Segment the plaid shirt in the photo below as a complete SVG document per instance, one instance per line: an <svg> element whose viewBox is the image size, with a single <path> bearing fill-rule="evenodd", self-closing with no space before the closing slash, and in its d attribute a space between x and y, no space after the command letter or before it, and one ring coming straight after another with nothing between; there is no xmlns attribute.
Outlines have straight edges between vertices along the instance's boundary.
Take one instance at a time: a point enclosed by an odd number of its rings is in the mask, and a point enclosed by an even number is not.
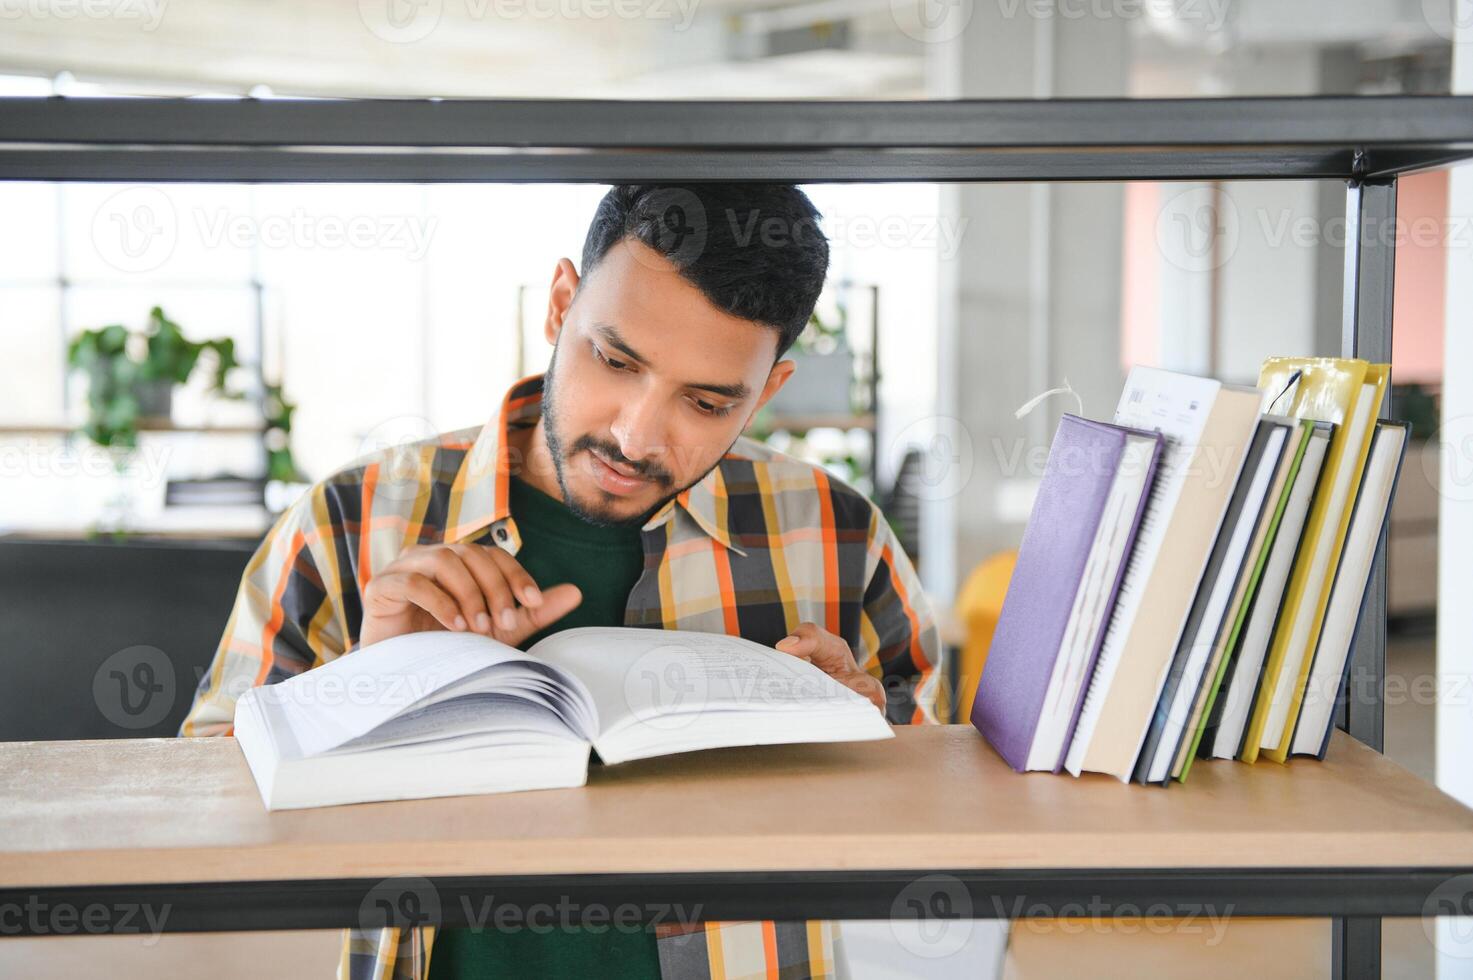
<svg viewBox="0 0 1473 980"><path fill-rule="evenodd" d="M661 507L642 527L647 569L629 594L625 625L732 634L771 646L805 620L849 641L860 667L886 682L892 723L933 723L941 641L932 614L910 563L881 512L869 499L818 468L742 436L708 475ZM515 555L522 543L507 502L511 465L505 430L534 426L540 413L541 375L519 380L506 394L500 414L488 423L370 454L314 485L281 515L250 561L214 661L180 730L186 736L231 734L236 698L251 686L282 680L355 649L362 617L361 595L374 574L414 543L467 542L495 545ZM691 929L659 928L658 944L663 977L832 976L834 923L710 922ZM433 928L348 933L339 975L424 980Z"/></svg>

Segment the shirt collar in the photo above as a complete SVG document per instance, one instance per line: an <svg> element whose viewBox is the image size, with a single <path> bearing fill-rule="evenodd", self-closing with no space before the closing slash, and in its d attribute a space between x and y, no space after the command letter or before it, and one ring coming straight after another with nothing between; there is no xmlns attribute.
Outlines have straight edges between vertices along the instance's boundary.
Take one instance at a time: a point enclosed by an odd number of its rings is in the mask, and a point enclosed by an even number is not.
<svg viewBox="0 0 1473 980"><path fill-rule="evenodd" d="M534 426L540 415L544 376L536 373L515 382L505 394L499 413L484 425L457 472L450 491L445 534L446 542L463 542L476 536L489 527L496 527L498 543L509 544L514 551L520 548L520 537L509 509L509 477L521 460L512 460L507 432ZM727 489L721 466L716 466L701 480L662 505L643 526L643 531L660 527L672 519L676 507L683 509L706 534L730 550L745 556L745 552L734 545L728 518Z"/></svg>

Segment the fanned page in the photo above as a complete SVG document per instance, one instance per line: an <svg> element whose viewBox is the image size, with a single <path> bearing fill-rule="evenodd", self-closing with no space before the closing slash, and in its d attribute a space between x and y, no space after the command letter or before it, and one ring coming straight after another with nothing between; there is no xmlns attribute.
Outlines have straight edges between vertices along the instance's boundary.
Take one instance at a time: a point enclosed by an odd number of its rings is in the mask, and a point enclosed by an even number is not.
<svg viewBox="0 0 1473 980"><path fill-rule="evenodd" d="M596 721L588 711L575 712L571 703L588 701L576 678L547 678L546 668L518 650L478 634L434 631L408 634L368 646L277 684L254 688L242 697L256 700L270 723L282 757L316 756L350 743L361 748L400 716L420 715L428 708L479 693L532 694L534 701L556 686L566 689L572 696L558 699L574 734L590 735Z"/></svg>
<svg viewBox="0 0 1473 980"><path fill-rule="evenodd" d="M1114 419L1117 424L1158 431L1164 436L1164 444L1146 506L1106 630L1104 640L1066 758L1065 769L1075 776L1080 775L1113 681L1118 670L1157 557L1166 540L1166 533L1211 409L1221 385L1218 381L1144 368L1132 369Z"/></svg>
<svg viewBox="0 0 1473 980"><path fill-rule="evenodd" d="M246 691L237 704L234 733L268 809L288 809L386 800L580 786L586 781L588 756L597 721L591 697L578 679L537 658L478 634L435 631L408 634L376 643L284 681Z"/></svg>
<svg viewBox="0 0 1473 980"><path fill-rule="evenodd" d="M593 745L605 764L704 748L759 744L877 739L894 737L884 716L867 698L838 683L820 668L789 654L738 637L700 632L635 628L582 627L555 633L536 644L528 652L580 679L590 693L600 724Z"/></svg>

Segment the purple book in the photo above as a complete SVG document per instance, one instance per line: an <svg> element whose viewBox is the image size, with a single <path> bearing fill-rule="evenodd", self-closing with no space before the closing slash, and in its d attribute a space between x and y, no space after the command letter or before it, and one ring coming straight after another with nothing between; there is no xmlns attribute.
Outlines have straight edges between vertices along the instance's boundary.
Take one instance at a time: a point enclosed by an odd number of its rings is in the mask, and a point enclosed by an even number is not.
<svg viewBox="0 0 1473 980"><path fill-rule="evenodd" d="M1064 414L1056 433L974 699L971 721L1016 771L1061 770L1149 494L1164 441L1160 434Z"/></svg>

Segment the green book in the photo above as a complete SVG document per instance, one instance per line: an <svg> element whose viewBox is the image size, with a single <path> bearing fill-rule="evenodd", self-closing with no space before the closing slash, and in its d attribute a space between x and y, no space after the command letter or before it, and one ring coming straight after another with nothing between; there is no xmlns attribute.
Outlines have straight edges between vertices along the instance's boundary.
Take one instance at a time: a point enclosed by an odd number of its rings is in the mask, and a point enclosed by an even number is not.
<svg viewBox="0 0 1473 980"><path fill-rule="evenodd" d="M1206 698L1189 743L1177 764L1180 770L1175 777L1184 782L1187 777L1212 713L1218 692L1232 660L1242 628L1253 600L1262 571L1273 544L1281 520L1315 424L1312 419L1295 419L1300 434L1292 456L1288 461L1289 468L1251 568L1249 577L1235 608L1230 629L1215 671L1208 679Z"/></svg>

